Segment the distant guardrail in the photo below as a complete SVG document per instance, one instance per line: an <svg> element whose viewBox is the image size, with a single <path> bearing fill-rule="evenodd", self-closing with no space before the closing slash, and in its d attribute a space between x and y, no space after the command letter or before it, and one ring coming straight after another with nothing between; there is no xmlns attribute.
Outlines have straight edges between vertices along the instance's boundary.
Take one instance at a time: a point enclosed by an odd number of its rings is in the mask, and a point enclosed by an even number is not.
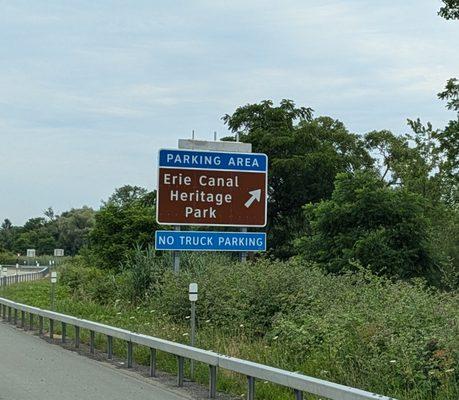
<svg viewBox="0 0 459 400"><path fill-rule="evenodd" d="M55 322L60 322L62 326L62 344L67 342L67 326L73 326L75 333L74 344L76 348L80 347L80 329L86 329L90 332L89 350L91 354L95 353L95 333L106 335L107 341L107 353L108 359L113 359L113 338L121 339L126 342L127 350L127 367L132 369L133 361L133 344L144 346L150 349L150 376L156 376L156 352L161 351L177 356L177 386L183 386L184 378L184 360L188 359L207 364L209 368L209 398L216 398L217 367L247 376L247 400L255 400L255 380L268 381L292 389L296 400L303 400L303 393L314 394L328 399L339 400L396 400L392 398L350 387L261 364L223 355L213 352L154 337L149 336L91 321L29 306L2 298L0 298L0 314L4 320L18 325L18 312L21 311L21 328L26 329L26 314L29 313L29 324L28 329L34 330L34 316L38 316L38 330L40 335L44 335L44 319L49 319L49 337L53 339Z"/></svg>
<svg viewBox="0 0 459 400"><path fill-rule="evenodd" d="M2 287L13 284L18 283L24 282L33 281L44 278L48 273L49 267L39 267L41 270L37 271L26 273L0 277L0 287ZM37 267L27 267L24 269L37 269ZM16 267L12 266L2 265L5 267Z"/></svg>

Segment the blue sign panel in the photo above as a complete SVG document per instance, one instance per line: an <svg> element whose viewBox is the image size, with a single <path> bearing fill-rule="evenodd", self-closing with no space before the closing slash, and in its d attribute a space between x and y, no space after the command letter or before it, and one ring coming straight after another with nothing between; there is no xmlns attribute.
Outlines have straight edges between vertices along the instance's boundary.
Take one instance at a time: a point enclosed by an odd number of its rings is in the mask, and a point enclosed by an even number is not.
<svg viewBox="0 0 459 400"><path fill-rule="evenodd" d="M265 154L251 153L241 153L219 152L189 150L167 149L161 149L159 153L159 167L178 168L201 169L256 172L267 173L267 157Z"/></svg>
<svg viewBox="0 0 459 400"><path fill-rule="evenodd" d="M155 236L155 246L156 250L193 251L235 251L239 252L258 251L266 251L266 233L252 232L222 232L182 231L156 231Z"/></svg>

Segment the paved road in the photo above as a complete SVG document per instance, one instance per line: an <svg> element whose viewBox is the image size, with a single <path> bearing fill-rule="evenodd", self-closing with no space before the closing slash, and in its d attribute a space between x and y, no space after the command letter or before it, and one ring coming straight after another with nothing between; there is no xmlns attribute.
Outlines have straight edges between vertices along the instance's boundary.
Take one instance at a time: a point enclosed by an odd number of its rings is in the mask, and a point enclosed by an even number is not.
<svg viewBox="0 0 459 400"><path fill-rule="evenodd" d="M13 327L0 322L0 400L29 400L33 398L49 400L147 400L176 400L191 399L186 395L176 393L153 380L148 379L124 370L117 369L109 364L96 361L49 343L39 338L20 331Z"/></svg>
<svg viewBox="0 0 459 400"><path fill-rule="evenodd" d="M7 274L7 276L13 276L17 274L17 273L20 275L32 272L38 272L39 270L40 269L32 270L28 270L19 268L16 272L16 268L8 267Z"/></svg>

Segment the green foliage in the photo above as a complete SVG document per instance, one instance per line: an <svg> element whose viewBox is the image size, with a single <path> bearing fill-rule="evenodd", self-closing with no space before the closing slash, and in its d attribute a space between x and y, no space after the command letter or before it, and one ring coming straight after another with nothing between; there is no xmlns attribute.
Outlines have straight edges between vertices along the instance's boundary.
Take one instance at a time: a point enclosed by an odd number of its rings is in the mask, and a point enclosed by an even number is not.
<svg viewBox="0 0 459 400"><path fill-rule="evenodd" d="M200 254L187 254L182 257L182 272L178 275L171 273L170 257L154 261L154 253L143 252L143 257L150 262L169 267L158 284L151 287L151 294L145 297L144 303L133 305L127 298L115 297L102 304L95 302L91 281L104 287L114 274L103 270L103 276L88 274L80 261L64 271L58 285L58 311L183 343L188 343L189 321L188 283L195 280L199 285L199 298L197 304L198 328L197 343L198 347L290 370L406 400L456 400L459 395L459 375L457 369L459 361L458 322L459 297L457 292L443 293L427 287L421 281L393 282L358 266L357 272L338 275L327 274L321 269L298 259L287 262L260 260L256 262L240 263L222 255ZM48 281L8 287L4 295L42 307L49 303L49 285ZM243 393L246 383L244 377L221 373L218 387L234 394ZM260 399L290 399L291 393L272 386L261 385L257 395ZM160 358L160 368L175 372L175 360ZM137 349L136 361L148 364L148 349ZM130 282L118 278L116 292L110 296L119 296ZM206 383L208 376L204 365L198 372L198 381ZM125 347L121 344L114 349L123 357ZM97 342L103 351L106 345L102 340Z"/></svg>
<svg viewBox="0 0 459 400"><path fill-rule="evenodd" d="M444 4L444 6L440 8L438 14L442 17L448 20L453 19L459 19L459 0L442 0Z"/></svg>
<svg viewBox="0 0 459 400"><path fill-rule="evenodd" d="M304 107L297 108L291 100L283 100L277 108L271 101L264 101L258 104L250 104L239 108L231 115L226 115L223 120L233 132L238 133L241 141L252 143L254 152L267 153L269 160L268 242L272 253L278 257L287 257L293 255L292 241L305 230L302 214L302 206L307 203L329 198L332 192L336 173L354 170L371 165L372 161L358 136L350 133L341 122L327 117L312 118L312 110Z"/></svg>
<svg viewBox="0 0 459 400"><path fill-rule="evenodd" d="M125 186L116 189L114 193L110 196L106 204L112 204L119 207L123 207L128 206L133 203L144 198L148 193L146 189L138 186L125 185Z"/></svg>
<svg viewBox="0 0 459 400"><path fill-rule="evenodd" d="M4 264L8 263L16 257L16 255L12 253L4 251L3 252L0 248L0 264Z"/></svg>
<svg viewBox="0 0 459 400"><path fill-rule="evenodd" d="M139 191L138 188L129 186L126 191L122 188L118 189L108 202L102 206L95 216L95 224L90 234L90 248L94 255L98 265L103 268L111 268L115 269L120 268L121 263L133 250L136 245L145 247L152 242L152 238L157 226L155 219L153 206L150 202L154 200L154 197L146 195L146 192Z"/></svg>
<svg viewBox="0 0 459 400"><path fill-rule="evenodd" d="M170 263L165 262L165 257L155 257L154 249L149 245L144 252L138 245L134 251L128 254L122 265L126 279L126 285L124 292L130 301L134 302L138 302L145 299L147 295L152 296L156 295L163 280L163 276Z"/></svg>
<svg viewBox="0 0 459 400"><path fill-rule="evenodd" d="M61 283L69 288L75 298L95 301L101 304L108 304L116 298L122 285L122 276L116 276L109 272L107 273L98 268L85 265L81 258L76 258L66 264L62 271L60 279Z"/></svg>
<svg viewBox="0 0 459 400"><path fill-rule="evenodd" d="M24 254L28 248L36 249L37 255L52 255L55 248L63 248L66 255L75 255L86 243L88 234L94 222L94 211L90 208L84 207L80 209L72 209L63 213L61 216L55 215L51 207L43 212L47 219L40 217L29 219L22 227L13 225L9 219L5 219L0 230L0 248L3 248L11 252Z"/></svg>
<svg viewBox="0 0 459 400"><path fill-rule="evenodd" d="M305 259L318 262L331 272L339 272L354 268L352 261L357 261L366 266L376 273L404 279L419 276L432 280L438 278L435 274L437 267L436 260L430 248L428 222L424 215L425 203L421 197L402 189L393 189L386 186L376 174L369 172L351 174L339 174L336 181L335 188L331 199L317 204L305 206L305 216L310 225L309 233L297 241L297 248Z"/></svg>
<svg viewBox="0 0 459 400"><path fill-rule="evenodd" d="M54 225L55 223L57 234L57 247L64 249L65 254L74 255L87 244L87 241L90 231L94 225L95 217L95 211L87 206L77 209L72 209L63 213L55 219Z"/></svg>

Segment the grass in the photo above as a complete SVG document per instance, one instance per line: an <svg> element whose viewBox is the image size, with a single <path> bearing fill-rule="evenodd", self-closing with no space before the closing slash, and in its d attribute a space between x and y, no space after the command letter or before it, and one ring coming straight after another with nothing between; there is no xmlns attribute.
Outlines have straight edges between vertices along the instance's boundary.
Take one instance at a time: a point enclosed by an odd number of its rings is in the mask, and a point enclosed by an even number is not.
<svg viewBox="0 0 459 400"><path fill-rule="evenodd" d="M457 362L459 358L458 295L437 292L417 283L389 282L365 273L336 277L293 263L255 263L223 265L219 263L175 276L164 274L160 289L136 306L121 295L123 287L110 292L104 285L104 304L91 298L96 293L100 298L100 291L93 288L94 279L71 287L61 281L56 290L56 310L63 313L182 343L189 342L188 302L186 288L191 279L200 283L201 294L198 303L199 326L197 340L198 347L348 385L406 400L457 400L459 396ZM11 286L5 289L2 296L42 308L49 308L50 285L47 280ZM220 369L217 390L243 396L246 390L245 377ZM257 382L257 399L292 399L292 391L264 382ZM158 370L176 373L176 361L173 356L158 353ZM208 367L197 363L196 380L204 385L208 383ZM148 348L135 347L135 361L146 365L149 360ZM115 339L115 355L126 357L126 344ZM105 350L105 338L97 334L97 349ZM88 341L89 334L82 331L82 339ZM73 335L72 329L68 329L69 337ZM233 293L230 288L240 288Z"/></svg>

